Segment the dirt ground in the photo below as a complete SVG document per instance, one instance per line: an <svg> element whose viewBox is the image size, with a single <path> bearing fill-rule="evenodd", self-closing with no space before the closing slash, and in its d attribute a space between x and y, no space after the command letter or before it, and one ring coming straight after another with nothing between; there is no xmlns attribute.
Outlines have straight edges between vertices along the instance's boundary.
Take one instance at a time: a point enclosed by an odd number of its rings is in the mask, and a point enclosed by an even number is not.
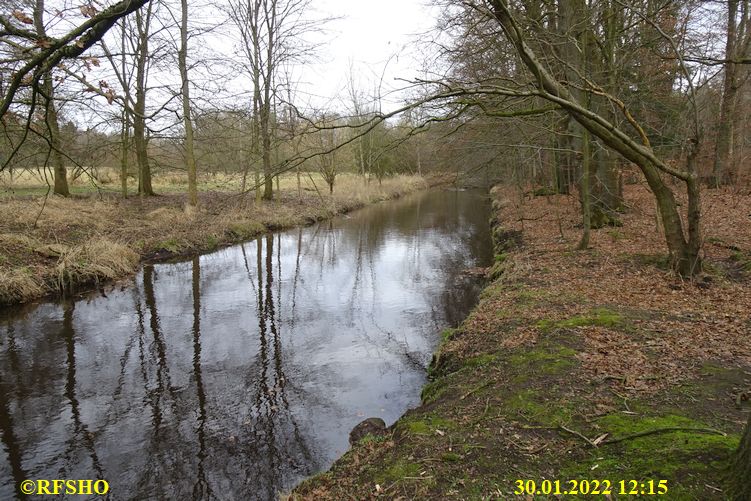
<svg viewBox="0 0 751 501"><path fill-rule="evenodd" d="M434 360L422 396L423 404L398 420L385 437L367 437L327 471L303 483L289 495L289 499L591 499L595 486L603 499L633 498L633 493L663 492L658 483L666 480L662 499L725 499L725 471L751 409L751 195L727 190L706 190L703 195L706 270L695 281L681 280L668 270L665 247L650 193L642 185L628 185L625 191L626 204L621 226L593 230L590 250L574 251L581 233L576 196L533 196L503 189L494 190L496 263L479 305L460 327L443 333L444 341Z"/></svg>

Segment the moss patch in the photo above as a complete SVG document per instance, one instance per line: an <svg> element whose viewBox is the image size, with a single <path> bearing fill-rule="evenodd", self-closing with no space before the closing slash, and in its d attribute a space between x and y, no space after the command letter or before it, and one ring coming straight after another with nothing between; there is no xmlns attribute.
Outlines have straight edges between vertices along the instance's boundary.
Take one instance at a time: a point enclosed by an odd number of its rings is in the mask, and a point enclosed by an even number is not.
<svg viewBox="0 0 751 501"><path fill-rule="evenodd" d="M438 399L446 390L446 386L445 382L443 378L434 381L429 383L424 386L421 392L421 399L423 403L430 403Z"/></svg>
<svg viewBox="0 0 751 501"><path fill-rule="evenodd" d="M533 371L538 374L559 374L575 366L577 362L575 358L576 350L562 346L555 346L551 347L544 347L532 349L522 349L514 353L508 357L508 364L517 371Z"/></svg>
<svg viewBox="0 0 751 501"><path fill-rule="evenodd" d="M411 435L432 435L438 431L452 430L456 428L456 424L452 421L445 418L433 415L402 418L398 423L397 428Z"/></svg>
<svg viewBox="0 0 751 501"><path fill-rule="evenodd" d="M619 313L606 308L597 308L592 310L587 314L571 317L567 319L557 321L546 319L538 321L537 325L540 329L545 330L582 327L585 326L619 327L624 325L624 317Z"/></svg>
<svg viewBox="0 0 751 501"><path fill-rule="evenodd" d="M465 366L474 368L479 367L483 367L491 364L499 358L496 354L483 354L469 359L462 363Z"/></svg>
<svg viewBox="0 0 751 501"><path fill-rule="evenodd" d="M405 479L407 477L416 477L419 475L421 468L420 464L408 461L398 460L384 471L377 474L376 479L381 483L386 483L393 482Z"/></svg>

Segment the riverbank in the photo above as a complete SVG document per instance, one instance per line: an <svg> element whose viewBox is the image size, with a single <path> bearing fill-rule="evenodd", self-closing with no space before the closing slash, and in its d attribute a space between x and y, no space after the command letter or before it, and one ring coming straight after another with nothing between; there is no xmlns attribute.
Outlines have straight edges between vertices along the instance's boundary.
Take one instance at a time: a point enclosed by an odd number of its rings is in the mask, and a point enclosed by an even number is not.
<svg viewBox="0 0 751 501"><path fill-rule="evenodd" d="M0 210L5 215L0 222L0 304L22 303L48 295L130 276L143 260L154 261L203 252L250 239L262 233L310 223L354 210L368 204L395 198L426 187L434 182L415 176L399 176L365 184L361 178L353 175L339 175L333 195L329 195L321 183L311 184L310 179L303 178L302 197L298 193L295 180L286 179L274 201L256 203L252 195L242 196L220 189L199 192L199 209L187 207L184 193L158 185L156 189L160 196L144 198L135 196L124 200L113 193L79 195L75 198L45 197L24 194L0 198Z"/></svg>
<svg viewBox="0 0 751 501"><path fill-rule="evenodd" d="M552 486L542 480L559 480L561 492L574 488L570 480L598 480L601 493L609 484L614 498L628 497L620 492L662 492L659 482L666 479L667 499L724 499L725 471L751 409L751 232L748 221L751 197L719 190L704 193L707 273L695 282L681 281L667 270L663 244L649 192L641 186L627 186L623 227L593 230L591 250L573 251L580 234L576 197L556 196L528 198L509 191L494 190L496 259L491 281L476 308L458 329L443 332L444 341L430 368L430 383L423 388L421 405L398 420L385 437L364 439L327 471L296 487L289 499L507 499L519 492L518 481L535 481L534 493ZM554 497L538 494L526 499Z"/></svg>

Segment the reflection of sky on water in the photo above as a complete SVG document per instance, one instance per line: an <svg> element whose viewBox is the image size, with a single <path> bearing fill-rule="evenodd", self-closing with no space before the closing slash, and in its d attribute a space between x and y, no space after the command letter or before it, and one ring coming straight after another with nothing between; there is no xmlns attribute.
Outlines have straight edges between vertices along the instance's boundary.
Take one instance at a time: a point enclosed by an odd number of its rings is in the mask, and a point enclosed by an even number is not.
<svg viewBox="0 0 751 501"><path fill-rule="evenodd" d="M0 499L14 496L17 482L25 478L103 478L109 481L115 498L231 498L270 499L305 476L326 467L348 447L348 431L365 417L380 416L389 424L419 401L419 390L425 379L424 371L441 329L462 319L476 298L478 285L461 273L464 268L490 264L487 201L476 193L438 191L360 210L349 217L261 238L185 262L145 267L131 286L76 301L22 307L0 316L0 430L4 452L0 459Z"/></svg>

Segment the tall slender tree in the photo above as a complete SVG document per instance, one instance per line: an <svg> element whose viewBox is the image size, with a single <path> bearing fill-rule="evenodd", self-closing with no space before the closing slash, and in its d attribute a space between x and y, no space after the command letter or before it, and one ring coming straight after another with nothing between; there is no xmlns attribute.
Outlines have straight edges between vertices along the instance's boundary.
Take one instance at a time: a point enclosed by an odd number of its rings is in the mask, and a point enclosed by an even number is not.
<svg viewBox="0 0 751 501"><path fill-rule="evenodd" d="M737 111L739 89L745 80L742 74L748 71L736 62L749 55L749 45L751 41L751 26L749 26L749 0L727 0L727 17L725 50L723 68L723 83L719 122L718 122L711 184L715 186L727 185L733 178L734 143L740 117Z"/></svg>
<svg viewBox="0 0 751 501"><path fill-rule="evenodd" d="M59 120L57 106L55 102L55 89L53 85L52 69L48 69L42 73L40 89L45 107L43 116L47 132L48 132L50 153L49 157L52 161L53 171L53 193L66 197L70 195L67 178L67 174L61 149L62 145L60 138ZM45 24L45 0L36 0L34 7L34 26L40 39L47 39Z"/></svg>
<svg viewBox="0 0 751 501"><path fill-rule="evenodd" d="M194 132L192 118L190 96L190 82L188 76L187 54L188 52L188 5L187 0L181 0L181 12L180 35L181 45L178 54L178 62L181 79L181 86L183 118L183 122L185 134L185 154L188 176L188 196L189 204L194 207L198 205L197 192L197 184L196 161L194 149Z"/></svg>

